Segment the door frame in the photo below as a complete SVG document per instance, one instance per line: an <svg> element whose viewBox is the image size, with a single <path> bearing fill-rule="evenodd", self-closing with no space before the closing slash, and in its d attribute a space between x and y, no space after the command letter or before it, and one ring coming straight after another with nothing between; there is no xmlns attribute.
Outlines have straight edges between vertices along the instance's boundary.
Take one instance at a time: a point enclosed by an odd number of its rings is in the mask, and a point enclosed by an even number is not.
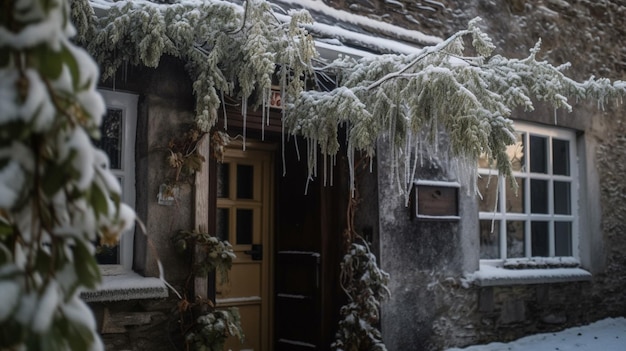
<svg viewBox="0 0 626 351"><path fill-rule="evenodd" d="M245 158L246 151L254 151L265 152L268 158L267 167L263 167L263 176L267 178L266 185L263 189L263 205L262 216L264 220L262 224L267 235L262 236L263 254L262 272L267 272L267 278L262 280L261 288L264 295L261 310L262 319L261 324L261 334L264 338L261 343L261 350L254 351L268 351L273 350L274 345L274 269L275 209L275 152L277 148L277 143L264 142L253 140L246 140L245 145L241 140L235 139L226 147L229 153L233 153L238 157ZM196 172L195 191L195 218L194 223L196 230L205 231L215 234L216 228L217 194L217 159L210 154L210 134L205 134L204 138L198 145L199 152L205 159L199 172ZM210 299L215 305L216 299L216 286L215 273L206 278L195 278L194 289L195 296Z"/></svg>

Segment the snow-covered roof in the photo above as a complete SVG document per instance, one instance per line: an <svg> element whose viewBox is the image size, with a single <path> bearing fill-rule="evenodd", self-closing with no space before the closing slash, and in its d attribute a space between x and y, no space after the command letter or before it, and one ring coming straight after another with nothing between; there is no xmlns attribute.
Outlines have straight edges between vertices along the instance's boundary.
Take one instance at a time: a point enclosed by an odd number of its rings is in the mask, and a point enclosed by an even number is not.
<svg viewBox="0 0 626 351"><path fill-rule="evenodd" d="M307 28L320 42L330 39L337 43L350 47L380 53L398 53L403 54L412 53L425 46L430 46L441 42L442 38L426 34L419 31L411 30L371 18L328 6L321 0L268 0L278 8L274 11L286 13L291 9L307 9L316 22Z"/></svg>
<svg viewBox="0 0 626 351"><path fill-rule="evenodd" d="M435 45L443 40L439 37L428 35L418 31L405 29L405 28L364 16L355 14L347 11L333 8L327 5L321 0L267 0L272 4L278 18L284 21L289 21L288 10L305 9L310 12L315 22L306 28L316 38L316 45L323 57L332 59L338 54L346 54L352 56L361 57L373 54L383 54L387 53L406 54L413 53L426 46ZM116 0L89 0L97 15L101 15L114 4ZM152 2L165 6L169 3L179 1L138 0L135 2ZM232 3L236 6L241 6L242 0L218 0ZM179 0L190 2L202 0Z"/></svg>

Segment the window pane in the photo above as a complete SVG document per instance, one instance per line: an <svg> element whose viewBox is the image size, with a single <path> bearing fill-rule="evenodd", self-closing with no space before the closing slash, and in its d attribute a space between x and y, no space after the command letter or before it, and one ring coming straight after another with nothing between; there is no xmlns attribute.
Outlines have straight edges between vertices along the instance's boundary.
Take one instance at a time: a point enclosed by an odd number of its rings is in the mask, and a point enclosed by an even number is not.
<svg viewBox="0 0 626 351"><path fill-rule="evenodd" d="M499 249L499 235L500 221L482 220L480 222L480 259L495 259L500 258ZM492 229L492 223L493 225L493 232Z"/></svg>
<svg viewBox="0 0 626 351"><path fill-rule="evenodd" d="M531 179L530 184L531 213L548 213L548 181L546 180Z"/></svg>
<svg viewBox="0 0 626 351"><path fill-rule="evenodd" d="M237 209L236 216L236 244L241 245L247 245L252 244L253 228L253 209Z"/></svg>
<svg viewBox="0 0 626 351"><path fill-rule="evenodd" d="M547 138L543 137L536 136L530 135L530 171L536 173L547 173L547 151L546 153L547 145Z"/></svg>
<svg viewBox="0 0 626 351"><path fill-rule="evenodd" d="M478 189L482 197L482 200L479 196L479 211L484 212L494 212L494 209L496 209L496 204L498 181L498 175L492 175L490 176L486 175L482 175L477 181ZM498 208L496 211L499 211L499 204L497 204Z"/></svg>
<svg viewBox="0 0 626 351"><path fill-rule="evenodd" d="M481 168L488 168L495 169L495 161L492 159L488 157L486 153L483 153L479 156L478 161L478 167Z"/></svg>
<svg viewBox="0 0 626 351"><path fill-rule="evenodd" d="M524 147L525 133L517 133L517 140L515 144L507 146L507 153L511 162L513 172L514 171L524 171Z"/></svg>
<svg viewBox="0 0 626 351"><path fill-rule="evenodd" d="M570 182L566 182L554 181L554 214L571 214Z"/></svg>
<svg viewBox="0 0 626 351"><path fill-rule="evenodd" d="M572 245L571 222L555 222L555 256L572 256Z"/></svg>
<svg viewBox="0 0 626 351"><path fill-rule="evenodd" d="M108 155L110 162L110 169L122 169L122 164L121 160L122 156L122 121L123 111L120 109L113 109L109 108L102 121L100 128L101 138L93 143Z"/></svg>
<svg viewBox="0 0 626 351"><path fill-rule="evenodd" d="M569 166L569 141L565 140L553 139L553 174L558 175L570 175Z"/></svg>
<svg viewBox="0 0 626 351"><path fill-rule="evenodd" d="M544 257L549 256L549 245L548 226L548 222L533 221L531 224L531 256L536 257Z"/></svg>
<svg viewBox="0 0 626 351"><path fill-rule="evenodd" d="M230 210L227 208L218 208L216 216L216 237L223 241L226 240L230 240L229 235L229 216Z"/></svg>
<svg viewBox="0 0 626 351"><path fill-rule="evenodd" d="M506 223L507 235L507 258L518 258L525 257L525 223L522 221L509 221Z"/></svg>
<svg viewBox="0 0 626 351"><path fill-rule="evenodd" d="M96 253L95 255L97 263L102 265L111 264L120 264L119 257L119 244L112 246L108 246L98 243L96 246Z"/></svg>
<svg viewBox="0 0 626 351"><path fill-rule="evenodd" d="M217 172L216 176L217 180L217 189L216 193L218 198L229 198L229 177L230 163L221 163L217 162Z"/></svg>
<svg viewBox="0 0 626 351"><path fill-rule="evenodd" d="M515 180L518 186L517 193L515 191L509 180L505 180L506 184L506 212L519 213L525 213L524 202L524 178L516 178Z"/></svg>
<svg viewBox="0 0 626 351"><path fill-rule="evenodd" d="M253 182L254 170L253 166L249 165L243 165L237 164L237 198L242 199L253 199Z"/></svg>

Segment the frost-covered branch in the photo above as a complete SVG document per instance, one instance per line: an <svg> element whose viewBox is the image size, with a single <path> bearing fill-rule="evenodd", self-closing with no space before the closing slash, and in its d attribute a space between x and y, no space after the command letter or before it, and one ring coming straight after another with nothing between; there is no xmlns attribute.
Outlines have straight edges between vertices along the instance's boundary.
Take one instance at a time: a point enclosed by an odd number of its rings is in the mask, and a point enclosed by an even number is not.
<svg viewBox="0 0 626 351"><path fill-rule="evenodd" d="M479 29L477 19L471 22L467 30L460 31L444 42L411 55L384 55L364 58L357 60L347 57L335 61L330 68L338 78L338 87L330 92L303 92L298 100L290 105L284 122L290 133L303 135L317 142L323 154L333 156L339 149L336 137L340 128L346 128L348 156L360 151L373 158L379 137L385 135L391 144L393 172L408 172L403 187L405 196L409 193L415 167L422 154L441 154L455 156L463 179L471 186L476 176L476 160L483 154L494 160L501 174L511 175L511 165L505 150L514 141L513 124L508 118L515 107L533 110L533 101L545 101L557 108L571 109L568 98L593 98L603 104L607 99L623 95L625 91L623 82L612 83L605 79L576 82L563 74L564 66L558 67L536 59L539 43L525 59L511 59L491 54L494 47L488 36ZM440 151L437 137L442 132L447 134L447 145ZM472 49L465 49L466 38L470 38Z"/></svg>
<svg viewBox="0 0 626 351"><path fill-rule="evenodd" d="M339 149L339 129L346 128L348 156L352 163L356 151L373 158L381 136L386 136L391 144L392 167L406 196L410 192L411 176L421 155L441 153L453 156L465 174L459 175L471 185L476 176L475 161L482 155L492 158L501 174L510 175L511 169L505 147L514 142L512 122L508 119L515 106L533 110L533 101L545 101L557 108L571 109L568 98L595 98L601 107L608 99L624 94L625 83L592 78L582 83L573 81L562 73L565 66L557 67L536 59L538 44L525 59L509 59L492 53L495 47L489 37L478 28L479 18L471 21L468 27L443 42L411 55L379 55L356 60L346 56L328 65L327 74L337 78L337 86L332 92L305 91L305 81L316 73L313 63L318 55L310 36L303 26L313 20L306 11L290 12L290 23L284 23L284 16L277 16L265 0L246 1L245 8L223 0L198 1L186 0L170 5L158 5L150 2L120 1L110 4L105 16L96 19L88 0L74 0L73 5L81 39L103 68L105 77L109 77L125 62L155 67L165 53L186 60L196 99L197 122L205 132L215 125L222 94L237 95L241 100L245 126L249 97L258 96L252 107L266 106L273 77L278 77L285 108L283 124L286 132L307 137L309 148L309 178L317 173L317 147L326 158L334 158ZM441 131L447 133L447 146L440 150L437 138Z"/></svg>
<svg viewBox="0 0 626 351"><path fill-rule="evenodd" d="M100 272L94 256L94 242L98 240L105 245L114 245L123 231L131 228L134 222L134 212L121 202L121 190L118 180L109 169L109 160L104 152L95 148L90 139L99 138L99 127L105 108L103 98L97 93L98 67L86 52L72 44L68 39L75 31L69 20L69 3L63 0L37 1L3 3L0 19L0 160L0 295L2 299L0 310L0 349L5 350L98 350L102 348L92 313L78 295L82 290L95 288L100 281Z"/></svg>
<svg viewBox="0 0 626 351"><path fill-rule="evenodd" d="M219 94L237 95L241 100L245 117L248 99L256 92L261 96L252 107L266 105L273 78L276 73L287 95L284 99L294 99L304 88L303 77L314 74L311 61L317 54L311 38L301 25L313 21L305 11L291 13L291 22L286 25L277 19L268 2L261 0L250 0L242 7L227 1L217 0L201 1L185 0L169 5L126 0L108 4L105 16L97 17L93 14L92 4L87 0L74 0L73 5L73 16L79 23L79 40L97 60L103 71L103 78L111 77L123 63L156 67L163 55L169 55L183 59L193 83L193 90L196 97L196 110L198 125L204 131L210 130L216 123L217 111L221 103Z"/></svg>

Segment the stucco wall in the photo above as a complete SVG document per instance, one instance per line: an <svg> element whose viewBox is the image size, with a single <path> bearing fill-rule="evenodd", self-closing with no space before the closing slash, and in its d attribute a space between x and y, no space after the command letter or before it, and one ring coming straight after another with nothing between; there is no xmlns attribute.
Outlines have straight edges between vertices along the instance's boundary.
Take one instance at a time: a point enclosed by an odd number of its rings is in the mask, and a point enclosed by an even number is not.
<svg viewBox="0 0 626 351"><path fill-rule="evenodd" d="M381 209L380 230L382 267L391 274L392 299L383 305L383 334L389 350L415 349L438 350L448 346L460 346L497 340L509 340L531 333L555 330L607 317L626 315L625 279L626 247L626 183L623 176L626 171L626 108L612 101L600 107L594 102L574 102L574 112L556 111L540 103L534 112L514 111L513 118L573 129L578 133L579 168L582 186L580 196L580 257L583 267L594 275L590 282L483 287L462 285L463 267L470 267L478 259L458 252L472 251L472 237L477 239L478 231L469 223L463 228L464 218L459 224L441 223L429 224L410 222L402 201L394 201L386 180L387 160L379 156L379 194ZM483 18L482 26L498 46L497 53L512 57L524 57L538 39L542 38L542 57L557 65L570 61L573 66L565 73L579 80L595 75L619 79L625 79L625 49L626 8L617 1L566 1L550 0L530 2L520 1L436 1L443 6L433 10L419 8L420 13L433 12L432 21L426 20L410 23L407 17L411 4L428 5L429 1L412 2L408 1L381 9L382 1L327 1L366 14L376 11L389 14L382 19L444 37L464 27L469 19L478 16ZM445 165L430 175L435 179L447 178Z"/></svg>
<svg viewBox="0 0 626 351"><path fill-rule="evenodd" d="M120 72L114 84L111 80L104 84L104 88L140 95L138 107L135 163L136 169L136 211L139 218L145 225L146 231L145 235L138 229L135 234L133 270L147 276L158 277L160 273L157 262L161 262L166 280L178 291L182 293L190 270L185 259L176 253L170 239L178 230L193 230L193 190L190 183L181 183L175 203L170 206L159 205L157 201L159 186L173 178L173 170L166 162L168 142L175 137L179 137L193 121L193 96L191 92L191 84L180 61L165 57L157 69L130 67ZM171 290L167 299L158 299L100 302L91 304L107 350L168 350L184 345L179 332L177 305L180 299Z"/></svg>

